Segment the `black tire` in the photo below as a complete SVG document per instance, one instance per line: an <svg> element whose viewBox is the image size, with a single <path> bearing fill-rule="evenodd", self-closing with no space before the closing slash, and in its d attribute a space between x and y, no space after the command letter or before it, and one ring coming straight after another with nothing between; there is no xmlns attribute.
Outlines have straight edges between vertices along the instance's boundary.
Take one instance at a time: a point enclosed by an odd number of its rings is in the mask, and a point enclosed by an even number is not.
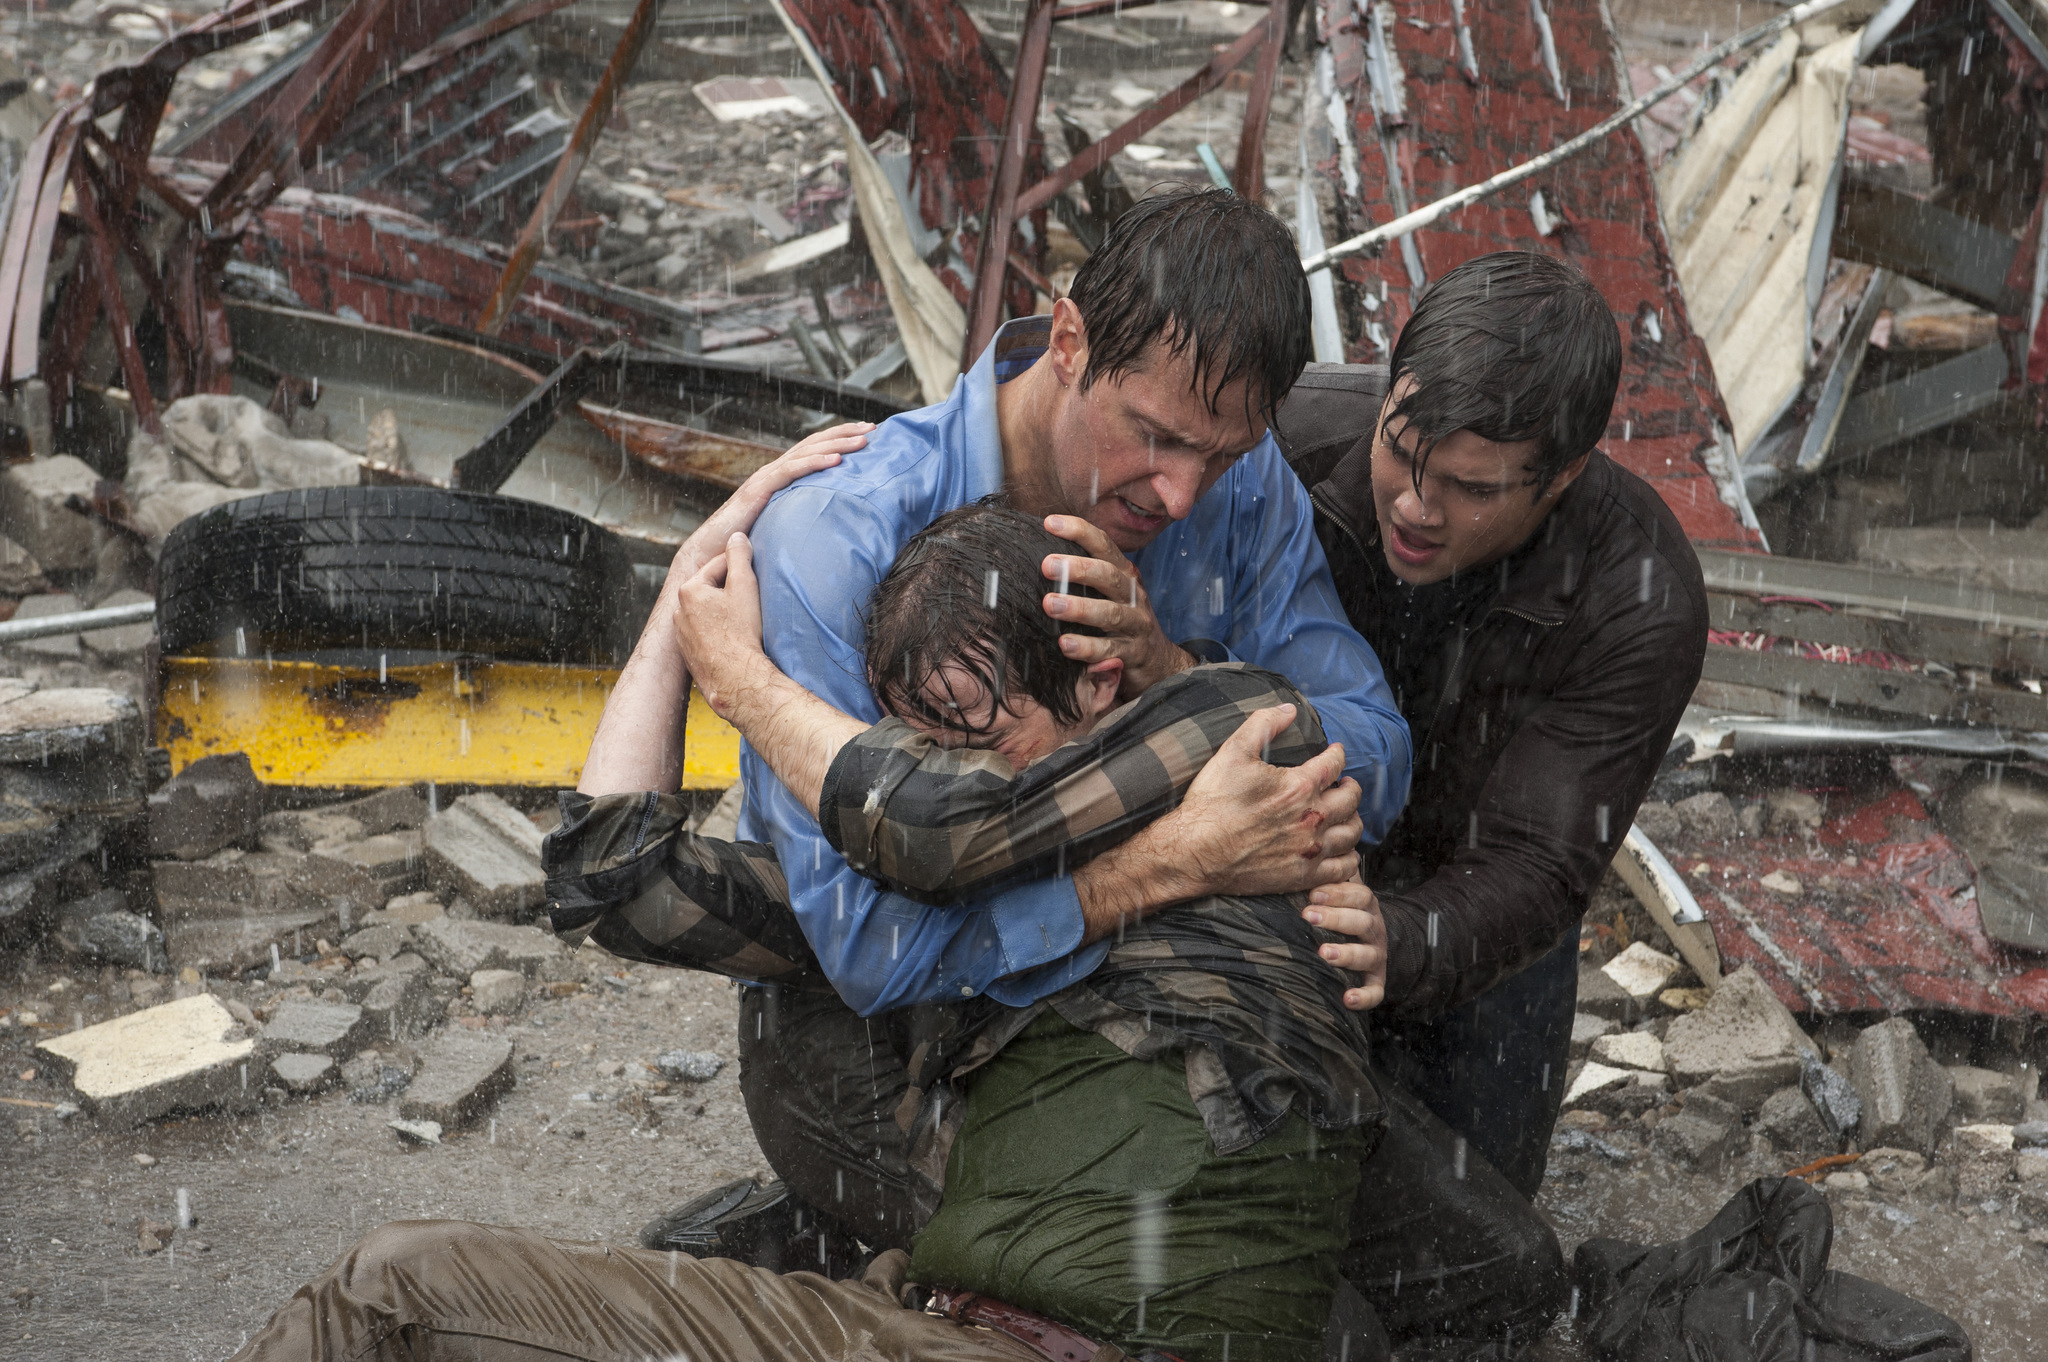
<svg viewBox="0 0 2048 1362"><path fill-rule="evenodd" d="M326 488L272 493L228 503L186 520L170 532L158 568L157 629L164 653L230 656L245 654L356 649L463 653L519 660L620 665L632 646L633 569L623 547L609 531L581 517L543 504L479 493L403 486Z"/></svg>

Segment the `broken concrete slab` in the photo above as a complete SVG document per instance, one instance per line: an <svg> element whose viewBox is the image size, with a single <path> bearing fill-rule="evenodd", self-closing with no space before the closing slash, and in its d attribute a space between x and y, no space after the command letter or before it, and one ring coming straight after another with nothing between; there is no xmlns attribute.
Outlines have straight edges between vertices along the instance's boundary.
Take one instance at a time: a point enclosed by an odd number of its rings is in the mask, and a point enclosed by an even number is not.
<svg viewBox="0 0 2048 1362"><path fill-rule="evenodd" d="M49 586L40 565L28 551L4 536L0 536L0 595L15 597L26 597L48 591Z"/></svg>
<svg viewBox="0 0 2048 1362"><path fill-rule="evenodd" d="M412 786L397 786L331 807L331 812L353 818L364 828L365 835L375 836L398 831L415 831L423 828L428 818L427 801Z"/></svg>
<svg viewBox="0 0 2048 1362"><path fill-rule="evenodd" d="M1798 1150L1817 1149L1832 1143L1819 1114L1810 1101L1796 1088L1782 1088L1764 1101L1758 1114L1757 1125L1780 1150Z"/></svg>
<svg viewBox="0 0 2048 1362"><path fill-rule="evenodd" d="M252 1106L263 1085L265 1064L257 1045L218 998L203 993L136 1012L39 1043L37 1051L54 1061L71 1084L83 1109L110 1124L133 1125L176 1111L223 1105L239 1110Z"/></svg>
<svg viewBox="0 0 2048 1362"><path fill-rule="evenodd" d="M265 815L260 821L259 834L263 850L282 853L303 853L331 844L358 840L368 835L366 826L357 819L330 806L316 809L282 810Z"/></svg>
<svg viewBox="0 0 2048 1362"><path fill-rule="evenodd" d="M2014 1126L2022 1119L2024 1105L2018 1082L2011 1075L1967 1065L1947 1066L1955 1089L1955 1119L1960 1123L1990 1123Z"/></svg>
<svg viewBox="0 0 2048 1362"><path fill-rule="evenodd" d="M446 909L437 895L432 890L398 896L390 900L380 909L362 915L360 921L363 926L394 924L411 927L445 917Z"/></svg>
<svg viewBox="0 0 2048 1362"><path fill-rule="evenodd" d="M49 821L49 829L39 844L39 857L27 864L0 875L0 939L13 940L40 932L67 892L67 886L75 884L81 874L96 869L107 837L103 821L75 815ZM25 818L23 826L37 821Z"/></svg>
<svg viewBox="0 0 2048 1362"><path fill-rule="evenodd" d="M1641 1007L1663 990L1683 964L1675 957L1655 950L1643 942L1635 942L1601 968L1602 972Z"/></svg>
<svg viewBox="0 0 2048 1362"><path fill-rule="evenodd" d="M1799 1083L1802 1092L1814 1106L1832 1138L1838 1140L1856 1132L1861 1123L1862 1101L1848 1075L1832 1065L1823 1063L1817 1055L1808 1054L1801 1057L1802 1070Z"/></svg>
<svg viewBox="0 0 2048 1362"><path fill-rule="evenodd" d="M1596 1016L1583 1012L1574 1014L1569 1054L1573 1061L1586 1057L1593 1042L1602 1037L1614 1034L1619 1028L1618 1023L1609 1018Z"/></svg>
<svg viewBox="0 0 2048 1362"><path fill-rule="evenodd" d="M332 1085L339 1076L338 1066L331 1056L321 1053L294 1053L280 1054L271 1061L272 1076L287 1089L297 1093L313 1093Z"/></svg>
<svg viewBox="0 0 2048 1362"><path fill-rule="evenodd" d="M194 862L232 846L253 847L264 798L263 788L244 752L212 754L188 765L148 797L151 856Z"/></svg>
<svg viewBox="0 0 2048 1362"><path fill-rule="evenodd" d="M399 830L344 844L323 844L307 854L303 871L309 891L332 900L345 898L351 901L357 914L368 912L399 894L416 889L421 872L421 833Z"/></svg>
<svg viewBox="0 0 2048 1362"><path fill-rule="evenodd" d="M1898 1147L1925 1154L1933 1152L1948 1127L1954 1092L1953 1078L1934 1061L1909 1020L1897 1016L1861 1032L1852 1051L1851 1078L1863 1106L1859 1134L1865 1145Z"/></svg>
<svg viewBox="0 0 2048 1362"><path fill-rule="evenodd" d="M443 1131L441 1123L431 1120L419 1120L400 1119L387 1122L387 1126L405 1143L417 1145L440 1145Z"/></svg>
<svg viewBox="0 0 2048 1362"><path fill-rule="evenodd" d="M411 929L401 924L385 923L360 929L345 937L339 944L342 952L354 959L369 957L382 961L391 959L411 948L412 940Z"/></svg>
<svg viewBox="0 0 2048 1362"><path fill-rule="evenodd" d="M429 884L445 896L464 898L482 915L503 918L528 914L539 908L545 900L545 876L540 862L541 835L530 820L497 795L482 793L462 797L429 823L424 831L426 872Z"/></svg>
<svg viewBox="0 0 2048 1362"><path fill-rule="evenodd" d="M1958 1126L1944 1143L1940 1154L1941 1162L1949 1168L1955 1179L1957 1195L1964 1202L1975 1203L2000 1194L2012 1179L2015 1163L2012 1128L2009 1124L1978 1123Z"/></svg>
<svg viewBox="0 0 2048 1362"><path fill-rule="evenodd" d="M1594 1093L1632 1080L1634 1075L1631 1071L1595 1062L1588 1061L1572 1081L1563 1100L1565 1107L1577 1106Z"/></svg>
<svg viewBox="0 0 2048 1362"><path fill-rule="evenodd" d="M443 917L424 922L412 928L416 952L441 974L463 979L483 969L512 969L530 977L552 977L570 959L568 951L557 938L537 928Z"/></svg>
<svg viewBox="0 0 2048 1362"><path fill-rule="evenodd" d="M1718 791L1707 791L1677 802L1671 808L1691 837L1712 841L1731 841L1738 837L1740 830L1737 815L1731 802L1726 795Z"/></svg>
<svg viewBox="0 0 2048 1362"><path fill-rule="evenodd" d="M362 995L361 1004L370 1033L381 1041L400 1041L419 1035L431 1028L444 1009L431 990L432 973L415 956L400 956L398 960L411 960L418 964L418 969L400 970L387 966L379 967L385 971Z"/></svg>
<svg viewBox="0 0 2048 1362"><path fill-rule="evenodd" d="M272 1052L322 1053L338 1060L346 1059L367 1041L369 1029L363 1008L353 1004L329 1002L315 999L288 999L277 1006L261 1036L265 1047Z"/></svg>
<svg viewBox="0 0 2048 1362"><path fill-rule="evenodd" d="M93 687L43 689L12 681L0 689L0 801L24 805L55 814L75 811L104 814L140 811L145 793L144 728L141 712L133 701L111 690Z"/></svg>
<svg viewBox="0 0 2048 1362"><path fill-rule="evenodd" d="M469 979L472 1006L483 1015L509 1015L517 1012L524 1003L526 976L519 971L506 969L485 969L474 972Z"/></svg>
<svg viewBox="0 0 2048 1362"><path fill-rule="evenodd" d="M1724 979L1705 1008L1673 1018L1664 1038L1665 1054L1675 1081L1682 1087L1704 1082L1717 1074L1743 1068L1765 1061L1819 1052L1786 1008L1752 967L1747 966Z"/></svg>
<svg viewBox="0 0 2048 1362"><path fill-rule="evenodd" d="M1576 1005L1577 1012L1607 1019L1623 1025L1631 1024L1642 1014L1642 1004L1600 969L1582 962L1579 971Z"/></svg>
<svg viewBox="0 0 2048 1362"><path fill-rule="evenodd" d="M178 969L191 968L205 974L231 974L271 963L271 948L276 945L281 952L290 949L295 939L305 939L327 928L334 916L323 910L299 910L283 912L248 912L239 916L173 917L165 933L165 945L171 964ZM308 971L314 979L322 977L318 971ZM272 982L283 982L282 976L274 974ZM296 961L286 960L286 967L296 967Z"/></svg>
<svg viewBox="0 0 2048 1362"><path fill-rule="evenodd" d="M103 890L86 898L61 905L57 910L57 933L60 943L71 952L111 964L152 973L166 973L169 964L162 932L149 920L129 911L127 896L119 890Z"/></svg>
<svg viewBox="0 0 2048 1362"><path fill-rule="evenodd" d="M501 1037L449 1027L435 1034L421 1049L419 1070L400 1104L400 1117L410 1120L438 1121L444 1129L456 1129L475 1121L514 1081L512 1043Z"/></svg>
<svg viewBox="0 0 2048 1362"><path fill-rule="evenodd" d="M231 847L194 861L162 860L153 863L156 892L168 918L175 922L190 918L237 917L247 914L313 910L325 913L330 909L324 897L312 891L305 869L305 856L290 853L250 852Z"/></svg>
<svg viewBox="0 0 2048 1362"><path fill-rule="evenodd" d="M1666 1068L1662 1042L1652 1033L1634 1031L1604 1036L1592 1043L1590 1053L1594 1061L1613 1067L1662 1073Z"/></svg>
<svg viewBox="0 0 2048 1362"><path fill-rule="evenodd" d="M1675 1161L1694 1168L1711 1168L1735 1153L1741 1143L1742 1131L1740 1124L1725 1124L1685 1110L1656 1124L1651 1136L1652 1147Z"/></svg>
<svg viewBox="0 0 2048 1362"><path fill-rule="evenodd" d="M13 465L0 474L0 531L32 554L45 569L66 572L92 570L96 565L102 533L90 517L70 507L72 497L90 505L100 475L83 461L71 455L55 455Z"/></svg>
<svg viewBox="0 0 2048 1362"><path fill-rule="evenodd" d="M1729 1104L1744 1116L1755 1114L1772 1094L1799 1082L1804 1068L1799 1059L1790 1056L1758 1061L1718 1073L1695 1089Z"/></svg>

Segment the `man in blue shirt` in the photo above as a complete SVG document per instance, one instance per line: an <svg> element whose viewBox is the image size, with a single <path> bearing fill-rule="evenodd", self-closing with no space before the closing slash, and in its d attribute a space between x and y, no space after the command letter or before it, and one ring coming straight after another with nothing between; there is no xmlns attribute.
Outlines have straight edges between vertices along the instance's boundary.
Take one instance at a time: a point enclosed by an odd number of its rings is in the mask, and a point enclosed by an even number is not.
<svg viewBox="0 0 2048 1362"><path fill-rule="evenodd" d="M940 514L1001 489L1077 550L1045 561L1048 612L1097 632L1062 636L1069 657L1122 663L1126 699L1200 659L1241 658L1285 675L1313 702L1334 745L1317 761L1286 771L1237 754L1211 762L1200 796L1070 874L942 908L883 891L848 868L775 771L830 762L838 744L804 725L802 711L698 658L693 678L746 736L741 837L773 843L800 922L844 1003L820 1010L757 988L744 991L741 1024L744 1089L769 1162L870 1243L895 1242L921 1221L934 1194L907 1168L902 1069L844 1057L900 1047L924 1005L982 996L1017 1006L1042 999L1093 970L1117 924L1206 894L1298 892L1350 880L1359 844L1375 841L1401 809L1410 778L1409 736L1373 654L1343 617L1315 531L1309 499L1267 433L1267 417L1307 362L1306 289L1290 236L1270 213L1227 192L1159 196L1127 214L1049 316L1010 322L944 402L876 427L861 452L778 493L755 525L766 653L793 682L859 719L881 717L864 679L862 607L904 542ZM659 610L609 706L581 786L586 793L673 788L685 680L670 623ZM1350 1002L1377 1001L1370 969ZM1061 586L1092 587L1101 599L1065 594Z"/></svg>

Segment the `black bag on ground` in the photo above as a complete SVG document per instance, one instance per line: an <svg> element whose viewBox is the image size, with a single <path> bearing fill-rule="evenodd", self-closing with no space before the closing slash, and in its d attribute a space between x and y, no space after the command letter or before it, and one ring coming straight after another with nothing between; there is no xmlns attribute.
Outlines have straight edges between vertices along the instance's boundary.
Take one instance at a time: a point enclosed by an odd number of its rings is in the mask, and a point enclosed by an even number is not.
<svg viewBox="0 0 2048 1362"><path fill-rule="evenodd" d="M1763 1178L1744 1187L1703 1229L1676 1243L1649 1247L1612 1239L1591 1239L1578 1246L1573 1266L1584 1334L1595 1357L1630 1362L1970 1362L1972 1347L1960 1324L1917 1301L1870 1281L1827 1268L1832 1236L1831 1211L1822 1193L1794 1178Z"/></svg>

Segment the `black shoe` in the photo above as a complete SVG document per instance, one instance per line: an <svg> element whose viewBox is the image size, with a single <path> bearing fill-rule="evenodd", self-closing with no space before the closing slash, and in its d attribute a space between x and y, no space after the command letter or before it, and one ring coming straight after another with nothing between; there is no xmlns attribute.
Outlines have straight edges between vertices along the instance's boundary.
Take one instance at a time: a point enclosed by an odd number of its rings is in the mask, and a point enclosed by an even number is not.
<svg viewBox="0 0 2048 1362"><path fill-rule="evenodd" d="M668 1211L642 1229L638 1238L645 1248L686 1253L696 1258L725 1257L772 1271L812 1271L837 1279L856 1274L866 1262L856 1241L826 1226L819 1215L778 1181L763 1187L747 1179L722 1186Z"/></svg>

